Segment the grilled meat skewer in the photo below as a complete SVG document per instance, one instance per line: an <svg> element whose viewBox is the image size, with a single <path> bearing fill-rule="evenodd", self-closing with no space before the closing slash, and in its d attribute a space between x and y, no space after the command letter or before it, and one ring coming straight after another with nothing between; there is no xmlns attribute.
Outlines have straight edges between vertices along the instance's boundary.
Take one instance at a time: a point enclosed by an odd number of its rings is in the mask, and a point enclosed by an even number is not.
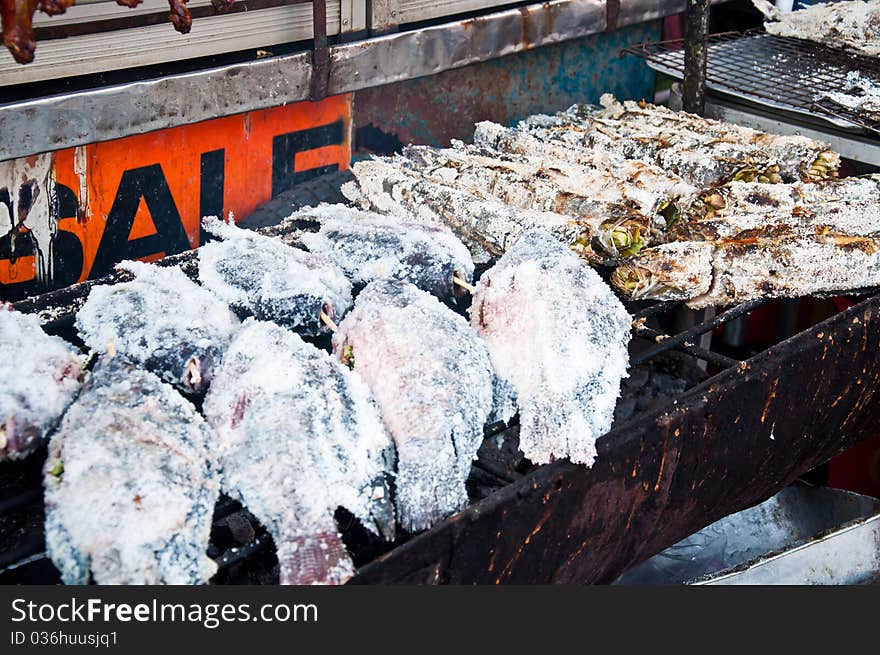
<svg viewBox="0 0 880 655"><path fill-rule="evenodd" d="M160 267L140 262L124 262L117 267L135 274L134 280L118 284L95 286L76 318L76 326L83 341L93 350L100 353L115 351L154 372L162 379L189 393L202 393L209 384L215 367L239 326L239 320L221 300L189 279L178 267Z"/></svg>
<svg viewBox="0 0 880 655"><path fill-rule="evenodd" d="M0 456L0 461L23 458L41 446L81 388L84 358L62 339L44 333L36 317L15 311L7 306L0 306L0 347L4 353L0 361Z"/></svg>
<svg viewBox="0 0 880 655"><path fill-rule="evenodd" d="M277 545L281 584L344 583L355 571L334 521L334 512L339 505L349 509L367 528L393 539L394 517L387 480L393 471L393 446L365 384L325 353L308 344L297 335L277 325L248 319L228 352L204 403L204 412L219 436L218 450L224 476L224 491L241 501L271 532Z"/></svg>
<svg viewBox="0 0 880 655"><path fill-rule="evenodd" d="M401 221L370 212L359 211L343 205L322 205L295 213L289 220L314 220L321 224L320 232L302 234L301 241L310 251L325 257L341 268L354 284L364 285L373 280L388 278L404 280L442 299L462 296L463 290L454 281L469 283L473 280L474 265L468 250L447 227Z"/></svg>
<svg viewBox="0 0 880 655"><path fill-rule="evenodd" d="M396 445L398 458L395 501L400 525L409 532L425 529L465 506L467 502L465 483L483 436L483 427L493 408L493 374L485 346L462 317L449 310L434 297L411 284L396 280L380 280L369 283L360 294L351 313L343 320L333 338L334 355L361 376L370 387L380 407L385 424Z"/></svg>
<svg viewBox="0 0 880 655"><path fill-rule="evenodd" d="M102 358L52 438L44 471L47 551L66 584L87 584L91 575L97 584L197 584L206 582L217 567L206 555L213 511L220 490L208 427L190 403L152 373L140 370L118 357Z"/></svg>
<svg viewBox="0 0 880 655"><path fill-rule="evenodd" d="M499 377L509 382L516 394L520 417L520 449L533 463L545 463L562 458L591 466L596 456L595 441L610 429L621 381L627 374L631 317L600 276L545 231L533 230L527 233L479 280L470 311L472 325L488 345L491 361Z"/></svg>
<svg viewBox="0 0 880 655"><path fill-rule="evenodd" d="M343 316L352 303L351 284L339 268L326 258L287 245L280 240L225 223L215 218L209 218L204 221L205 230L224 240L206 244L199 249L199 279L202 284L237 311L248 313L261 320L269 320L307 335L315 335L329 331L325 317L334 322Z"/></svg>

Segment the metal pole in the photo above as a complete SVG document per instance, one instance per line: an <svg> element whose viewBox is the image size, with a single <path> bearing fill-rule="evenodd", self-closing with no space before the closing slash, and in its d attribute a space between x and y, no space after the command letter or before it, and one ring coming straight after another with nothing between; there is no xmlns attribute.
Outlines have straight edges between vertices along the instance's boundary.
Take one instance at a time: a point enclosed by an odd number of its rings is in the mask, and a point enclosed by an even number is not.
<svg viewBox="0 0 880 655"><path fill-rule="evenodd" d="M685 65L683 85L683 107L684 111L700 115L704 114L705 102L705 89L709 8L710 4L709 0L687 0L685 46Z"/></svg>

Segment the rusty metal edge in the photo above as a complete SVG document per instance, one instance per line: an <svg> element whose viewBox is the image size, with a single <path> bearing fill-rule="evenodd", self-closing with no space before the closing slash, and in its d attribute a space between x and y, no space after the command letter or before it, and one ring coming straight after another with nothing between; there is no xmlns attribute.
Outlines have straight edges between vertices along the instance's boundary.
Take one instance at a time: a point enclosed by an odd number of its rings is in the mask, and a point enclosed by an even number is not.
<svg viewBox="0 0 880 655"><path fill-rule="evenodd" d="M352 583L444 582L458 584L488 583L609 582L627 569L722 517L768 499L799 476L854 444L880 421L880 296L875 296L791 338L692 389L668 407L635 417L598 441L599 459L591 470L562 461L542 467L361 568Z"/></svg>

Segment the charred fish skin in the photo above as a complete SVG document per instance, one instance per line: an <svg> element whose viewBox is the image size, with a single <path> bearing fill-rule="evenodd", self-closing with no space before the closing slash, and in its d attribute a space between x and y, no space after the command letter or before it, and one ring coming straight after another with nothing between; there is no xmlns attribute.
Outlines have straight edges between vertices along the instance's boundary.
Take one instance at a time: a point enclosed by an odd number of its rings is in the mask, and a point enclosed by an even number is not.
<svg viewBox="0 0 880 655"><path fill-rule="evenodd" d="M64 584L87 584L90 578L99 584L203 584L216 572L216 564L206 555L214 506L219 495L219 480L212 449L213 437L204 421L188 401L157 377L118 357L101 359L51 440L44 472L47 553L59 570Z"/></svg>
<svg viewBox="0 0 880 655"><path fill-rule="evenodd" d="M376 404L364 382L329 356L277 324L247 319L224 359L204 403L204 413L218 434L218 450L225 492L242 502L270 531L277 545L281 584L341 584L354 574L354 568L334 521L334 510L342 505L371 530L392 540L395 532L395 520L388 481L394 474L394 446L382 423Z"/></svg>
<svg viewBox="0 0 880 655"><path fill-rule="evenodd" d="M567 244L575 243L581 231L575 220L561 214L524 210L509 206L497 201L484 200L461 191L414 175L402 169L395 161L376 158L355 163L352 170L357 180L357 186L343 186L343 193L362 208L393 216L403 214L410 220L431 225L445 224L467 245L475 263L484 264L501 255L527 228L539 225L551 231Z"/></svg>
<svg viewBox="0 0 880 655"><path fill-rule="evenodd" d="M543 230L528 231L478 282L471 309L471 324L487 344L495 371L515 388L520 414L520 450L534 463L541 464L568 457L572 462L592 466L596 456L595 441L610 429L622 379L627 376L631 317L611 290L597 274Z"/></svg>
<svg viewBox="0 0 880 655"><path fill-rule="evenodd" d="M681 241L659 245L645 250L616 268L611 277L611 284L625 298L631 300L650 300L673 301L689 300L708 293L714 278L713 259L716 246L711 242L698 242Z"/></svg>
<svg viewBox="0 0 880 655"><path fill-rule="evenodd" d="M334 355L364 379L376 397L387 429L396 444L398 460L395 501L399 524L408 532L423 530L464 507L468 500L465 483L483 436L483 428L493 408L493 373L486 347L463 318L414 285L396 280L373 281L361 292L351 313L343 320L333 338Z"/></svg>
<svg viewBox="0 0 880 655"><path fill-rule="evenodd" d="M518 127L542 140L571 143L578 147L610 156L649 162L700 188L735 181L756 181L771 183L818 180L836 177L841 158L827 144L801 136L784 136L772 135L749 128L644 103L629 101L619 102L609 93L600 98L601 109L578 104L554 116L537 116L526 119Z"/></svg>
<svg viewBox="0 0 880 655"><path fill-rule="evenodd" d="M301 236L301 241L310 251L324 256L340 267L354 284L364 285L376 279L391 278L409 282L441 299L462 296L461 289L452 282L454 277L469 283L473 281L474 263L465 245L445 226L409 222L355 209L342 205L322 205L314 208L307 208L291 216L288 220L313 220L322 225L317 233L306 233Z"/></svg>
<svg viewBox="0 0 880 655"><path fill-rule="evenodd" d="M209 243L199 249L199 282L237 311L252 315L258 319L272 321L308 336L315 336L327 333L328 329L319 316L322 312L333 320L339 320L352 304L351 285L341 270L325 258L288 246L279 239L270 237L226 223L212 216L203 219L204 229L223 240Z"/></svg>
<svg viewBox="0 0 880 655"><path fill-rule="evenodd" d="M63 340L44 333L37 317L17 312L6 306L0 306L0 346L4 353L0 365L0 461L23 459L41 446L81 388L85 359Z"/></svg>
<svg viewBox="0 0 880 655"><path fill-rule="evenodd" d="M91 350L98 353L116 352L144 366L165 381L187 393L202 394L209 384L214 369L239 326L239 320L223 302L191 280L178 267L160 267L130 260L117 267L130 272L136 277L128 282L93 287L86 302L76 316L76 325L79 335Z"/></svg>

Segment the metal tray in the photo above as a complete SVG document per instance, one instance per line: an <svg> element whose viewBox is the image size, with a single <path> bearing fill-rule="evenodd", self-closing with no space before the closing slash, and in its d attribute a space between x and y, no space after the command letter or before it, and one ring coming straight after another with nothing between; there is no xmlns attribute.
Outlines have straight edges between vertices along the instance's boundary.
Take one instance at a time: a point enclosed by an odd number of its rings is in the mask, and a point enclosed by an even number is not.
<svg viewBox="0 0 880 655"><path fill-rule="evenodd" d="M627 571L614 582L619 585L656 584L857 584L880 583L880 500L870 497L831 488L814 488L797 485L787 488L761 504L721 519Z"/></svg>

